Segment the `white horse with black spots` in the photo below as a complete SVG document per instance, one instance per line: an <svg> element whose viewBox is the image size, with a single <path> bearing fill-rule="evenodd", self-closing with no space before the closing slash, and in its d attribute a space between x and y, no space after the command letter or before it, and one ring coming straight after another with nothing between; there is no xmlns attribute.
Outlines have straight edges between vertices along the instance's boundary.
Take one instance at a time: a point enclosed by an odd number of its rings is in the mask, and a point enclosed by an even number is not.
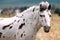
<svg viewBox="0 0 60 40"><path fill-rule="evenodd" d="M43 27L45 32L49 32L50 28L51 24L50 26L51 16L51 11L50 13L51 5L47 2L41 2L39 5L33 6L24 11L18 15L15 16L11 18L0 18L0 40L35 40L36 34L40 27L42 26ZM46 6L46 4L47 4L47 5Z"/></svg>

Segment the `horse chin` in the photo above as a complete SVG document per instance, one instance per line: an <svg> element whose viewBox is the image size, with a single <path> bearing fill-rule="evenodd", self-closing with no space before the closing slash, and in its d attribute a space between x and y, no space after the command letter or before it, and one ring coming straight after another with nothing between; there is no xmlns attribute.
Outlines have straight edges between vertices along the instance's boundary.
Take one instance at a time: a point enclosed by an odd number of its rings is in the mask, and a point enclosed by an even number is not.
<svg viewBox="0 0 60 40"><path fill-rule="evenodd" d="M44 32L48 33L49 32L51 27L44 26Z"/></svg>

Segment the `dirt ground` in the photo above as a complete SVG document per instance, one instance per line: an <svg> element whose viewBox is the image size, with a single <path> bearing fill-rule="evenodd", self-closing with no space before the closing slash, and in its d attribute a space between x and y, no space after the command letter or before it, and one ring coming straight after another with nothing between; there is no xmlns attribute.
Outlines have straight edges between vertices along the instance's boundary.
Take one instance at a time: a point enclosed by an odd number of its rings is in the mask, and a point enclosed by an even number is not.
<svg viewBox="0 0 60 40"><path fill-rule="evenodd" d="M54 14L53 17L51 24L51 28L49 33L45 33L43 30L43 28L41 28L38 32L36 36L36 40L60 40L60 17L58 15Z"/></svg>

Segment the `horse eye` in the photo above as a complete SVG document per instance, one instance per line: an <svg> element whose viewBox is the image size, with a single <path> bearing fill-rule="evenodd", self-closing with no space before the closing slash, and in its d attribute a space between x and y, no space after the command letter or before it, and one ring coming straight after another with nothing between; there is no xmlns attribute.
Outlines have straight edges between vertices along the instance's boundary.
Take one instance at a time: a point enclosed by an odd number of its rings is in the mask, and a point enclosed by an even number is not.
<svg viewBox="0 0 60 40"><path fill-rule="evenodd" d="M40 15L40 17L45 17L45 15Z"/></svg>
<svg viewBox="0 0 60 40"><path fill-rule="evenodd" d="M51 15L48 16L51 17Z"/></svg>

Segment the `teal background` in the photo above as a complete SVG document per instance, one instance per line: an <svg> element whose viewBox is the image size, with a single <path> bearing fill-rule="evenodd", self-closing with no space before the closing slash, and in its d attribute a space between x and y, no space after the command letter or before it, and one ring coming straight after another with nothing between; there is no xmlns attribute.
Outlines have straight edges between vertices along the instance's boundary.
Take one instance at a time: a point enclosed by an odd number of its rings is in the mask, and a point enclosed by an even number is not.
<svg viewBox="0 0 60 40"><path fill-rule="evenodd" d="M14 7L26 6L30 6L38 4L42 1L48 1L48 2L57 6L60 6L60 0L0 0L0 8L3 8Z"/></svg>

